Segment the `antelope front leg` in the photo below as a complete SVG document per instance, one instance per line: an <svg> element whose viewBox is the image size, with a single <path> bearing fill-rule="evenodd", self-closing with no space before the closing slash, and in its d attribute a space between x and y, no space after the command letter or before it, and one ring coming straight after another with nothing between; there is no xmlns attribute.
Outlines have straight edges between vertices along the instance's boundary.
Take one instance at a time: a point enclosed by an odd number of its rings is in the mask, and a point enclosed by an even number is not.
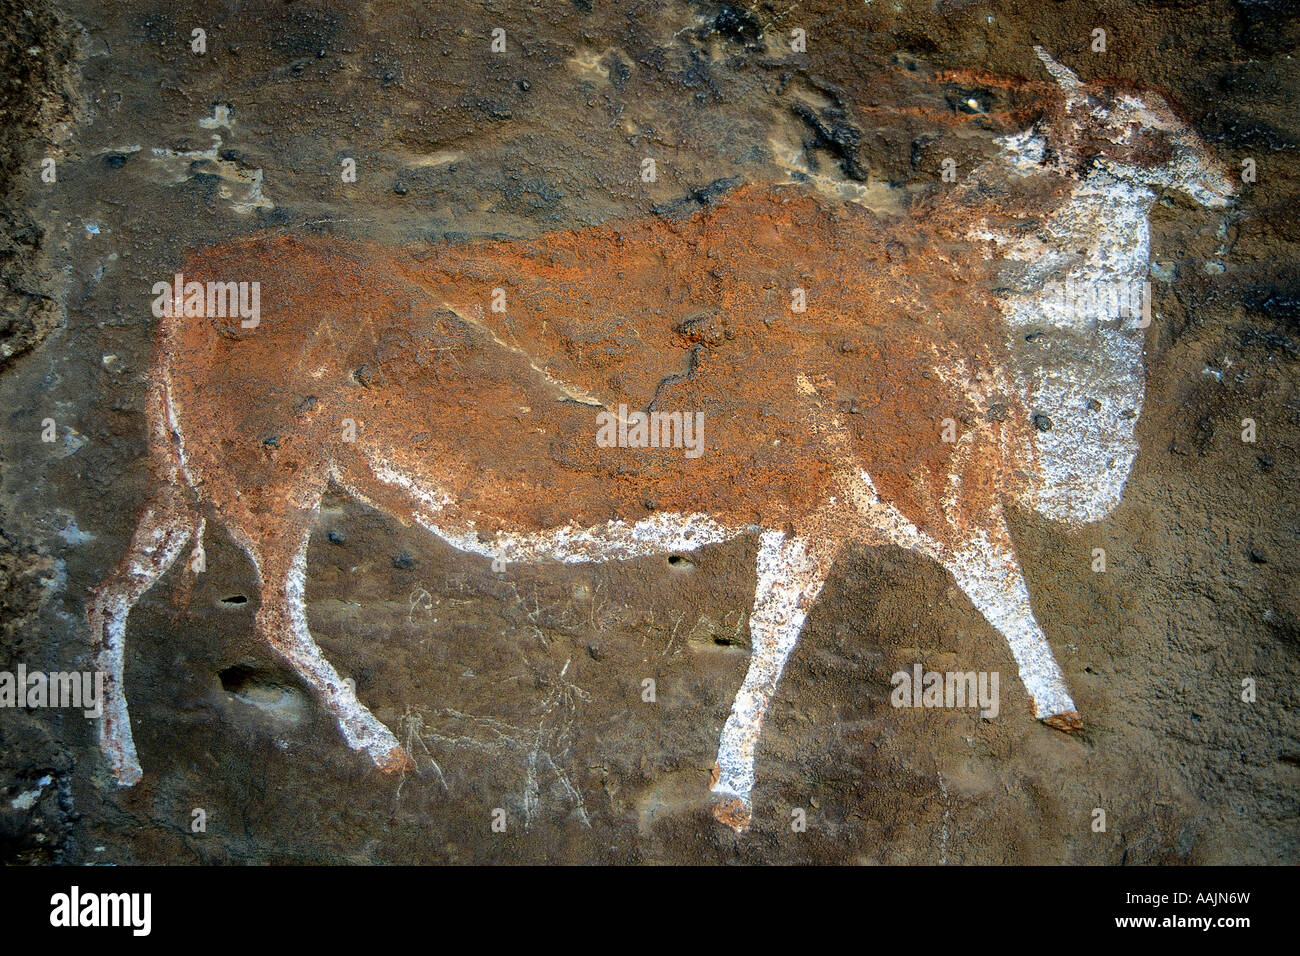
<svg viewBox="0 0 1300 956"><path fill-rule="evenodd" d="M750 795L754 784L754 757L763 719L786 661L796 644L808 610L820 592L833 562L835 547L827 543L767 530L761 534L757 565L758 584L750 621L752 649L748 671L722 731L712 790L723 798L713 809L716 817L739 833L748 829L751 813Z"/></svg>
<svg viewBox="0 0 1300 956"><path fill-rule="evenodd" d="M1067 731L1080 730L1082 724L1046 636L1036 620L1019 562L1003 525L981 535L945 557L944 564L979 611L1006 639L1018 666L1020 677L1033 703L1035 716L1056 729Z"/></svg>

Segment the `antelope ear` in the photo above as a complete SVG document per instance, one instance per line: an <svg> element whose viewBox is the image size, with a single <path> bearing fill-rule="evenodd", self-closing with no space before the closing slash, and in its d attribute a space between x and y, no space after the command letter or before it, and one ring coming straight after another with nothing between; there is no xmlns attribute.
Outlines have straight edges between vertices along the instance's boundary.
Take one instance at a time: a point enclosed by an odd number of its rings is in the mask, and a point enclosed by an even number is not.
<svg viewBox="0 0 1300 956"><path fill-rule="evenodd" d="M1035 45L1034 50L1049 73L1057 82L1068 97L1077 96L1080 92L1082 84L1077 75L1067 67L1054 59L1043 47Z"/></svg>

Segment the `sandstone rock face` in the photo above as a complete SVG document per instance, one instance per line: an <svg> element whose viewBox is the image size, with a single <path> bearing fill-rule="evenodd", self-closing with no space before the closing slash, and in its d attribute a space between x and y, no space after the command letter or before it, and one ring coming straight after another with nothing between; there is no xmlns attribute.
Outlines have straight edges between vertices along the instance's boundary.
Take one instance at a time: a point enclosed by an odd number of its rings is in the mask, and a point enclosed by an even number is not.
<svg viewBox="0 0 1300 956"><path fill-rule="evenodd" d="M1108 50L1094 50L1088 5L858 8L663 3L628 14L577 4L549 23L476 5L286 5L269 13L53 1L8 16L3 141L5 242L0 384L10 411L0 450L0 773L3 859L20 862L1295 863L1296 686L1295 487L1297 96L1293 22L1257 6L1134 11L1105 24Z"/></svg>

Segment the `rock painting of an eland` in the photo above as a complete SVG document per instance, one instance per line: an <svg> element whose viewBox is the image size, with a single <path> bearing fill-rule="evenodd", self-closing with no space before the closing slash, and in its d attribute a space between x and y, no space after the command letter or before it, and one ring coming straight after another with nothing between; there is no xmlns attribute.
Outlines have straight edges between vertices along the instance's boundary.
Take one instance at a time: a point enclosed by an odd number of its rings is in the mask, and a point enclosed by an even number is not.
<svg viewBox="0 0 1300 956"><path fill-rule="evenodd" d="M837 557L847 545L897 545L937 560L1009 645L1037 718L1068 732L1082 721L1033 608L1004 514L1015 503L1071 525L1101 519L1117 506L1137 451L1135 429L1144 398L1143 315L1119 303L1085 315L1052 290L1145 280L1150 258L1148 211L1162 190L1181 190L1208 207L1227 204L1233 189L1199 138L1156 94L1087 84L1039 50L1057 86L1036 125L1000 140L1002 154L907 215L885 216L802 184L738 186L689 218L621 221L526 241L487 241L396 249L326 238L264 234L201 250L181 267L185 285L160 323L147 400L152 489L125 559L87 602L97 665L107 676L100 744L118 782L130 786L143 775L132 738L122 664L129 610L213 520L226 529L255 565L261 591L255 626L336 718L343 740L389 773L411 765L409 756L323 656L308 629L304 603L308 533L329 485L460 548L502 562L603 562L690 551L742 535L758 536L757 586L749 622L753 654L717 746L714 815L740 832L749 827L760 728L779 677ZM237 281L260 283L260 314L254 323L208 307L188 290ZM611 414L634 435L653 417L662 442L597 441ZM688 448L675 431L702 421Z"/></svg>

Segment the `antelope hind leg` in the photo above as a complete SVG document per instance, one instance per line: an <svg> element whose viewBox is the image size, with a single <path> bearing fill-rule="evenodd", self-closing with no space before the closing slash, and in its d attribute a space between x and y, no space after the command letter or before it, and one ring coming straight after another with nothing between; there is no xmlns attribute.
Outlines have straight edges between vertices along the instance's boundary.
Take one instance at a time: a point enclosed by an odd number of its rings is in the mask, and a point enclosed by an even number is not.
<svg viewBox="0 0 1300 956"><path fill-rule="evenodd" d="M261 605L257 614L258 631L289 663L335 717L341 732L351 750L363 750L383 772L392 773L411 768L413 763L390 730L371 713L323 655L309 632L305 610L306 557L309 534L306 521L296 540L287 541L288 547L272 549L264 546L259 554L249 547L249 552L261 578Z"/></svg>
<svg viewBox="0 0 1300 956"><path fill-rule="evenodd" d="M120 785L131 786L140 780L142 773L133 738L124 686L125 631L127 618L134 605L173 564L192 534L193 524L182 491L174 485L165 485L154 492L144 508L127 553L115 571L91 593L85 609L91 632L96 670L104 674L102 712L98 729L99 745Z"/></svg>
<svg viewBox="0 0 1300 956"><path fill-rule="evenodd" d="M712 791L720 797L713 810L715 817L739 833L748 829L751 815L750 795L754 784L754 758L764 716L788 657L798 641L809 607L820 593L833 561L835 548L804 537L788 537L780 531L766 531L761 534L757 564L758 580L750 622L752 649L748 671L722 731Z"/></svg>

